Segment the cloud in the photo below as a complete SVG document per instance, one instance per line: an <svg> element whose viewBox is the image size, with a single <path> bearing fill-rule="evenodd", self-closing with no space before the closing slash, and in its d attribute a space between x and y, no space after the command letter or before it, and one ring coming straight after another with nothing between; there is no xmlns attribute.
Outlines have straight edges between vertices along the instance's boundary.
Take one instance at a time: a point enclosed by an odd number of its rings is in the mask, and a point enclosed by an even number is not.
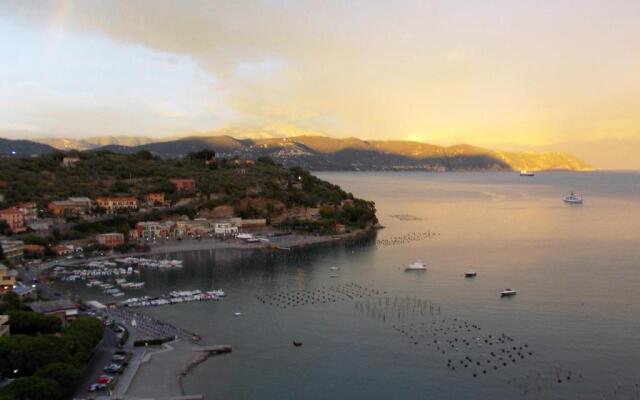
<svg viewBox="0 0 640 400"><path fill-rule="evenodd" d="M192 60L216 82L202 90L211 92L212 102L200 95L201 106L180 107L166 100L148 106L150 115L171 120L181 117L190 118L194 109L217 112L216 122L228 126L289 126L341 136L354 135L371 138L409 137L446 144L462 141L478 144L503 143L515 146L530 146L588 139L611 135L638 135L631 127L640 125L640 89L637 72L640 67L640 49L631 38L640 37L640 6L635 2L561 1L543 5L536 1L454 2L399 1L395 3L372 1L324 2L286 1L107 1L24 2L10 0L3 2L3 14L32 28L49 24L60 4L67 4L65 23L52 28L87 37L105 37L124 46L139 46L162 55L171 62L182 59ZM150 123L144 131L149 131L161 123ZM145 106L129 104L133 109Z"/></svg>

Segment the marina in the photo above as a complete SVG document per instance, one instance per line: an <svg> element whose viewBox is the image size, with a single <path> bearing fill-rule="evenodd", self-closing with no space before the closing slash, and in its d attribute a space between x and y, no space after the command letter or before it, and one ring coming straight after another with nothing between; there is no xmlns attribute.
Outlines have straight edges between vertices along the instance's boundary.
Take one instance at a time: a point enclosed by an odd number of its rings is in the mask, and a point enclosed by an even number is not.
<svg viewBox="0 0 640 400"><path fill-rule="evenodd" d="M225 292L221 290L204 291L198 290L193 290L191 291L174 291L162 296L152 297L150 296L134 297L118 303L119 306L123 307L134 308L153 307L191 302L210 301L216 301L226 296Z"/></svg>

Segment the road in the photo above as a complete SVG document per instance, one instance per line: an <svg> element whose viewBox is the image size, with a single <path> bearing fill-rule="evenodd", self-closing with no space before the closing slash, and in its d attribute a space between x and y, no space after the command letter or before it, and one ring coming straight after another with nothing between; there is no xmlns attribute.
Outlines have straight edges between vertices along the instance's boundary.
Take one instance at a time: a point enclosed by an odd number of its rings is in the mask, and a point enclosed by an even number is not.
<svg viewBox="0 0 640 400"><path fill-rule="evenodd" d="M102 369L111 362L111 358L116 348L117 338L114 332L110 329L106 327L103 339L97 347L92 358L86 366L74 392L73 399L79 399L88 397L89 395L94 396L94 394L90 394L87 389L91 384L96 383L98 377L106 373Z"/></svg>

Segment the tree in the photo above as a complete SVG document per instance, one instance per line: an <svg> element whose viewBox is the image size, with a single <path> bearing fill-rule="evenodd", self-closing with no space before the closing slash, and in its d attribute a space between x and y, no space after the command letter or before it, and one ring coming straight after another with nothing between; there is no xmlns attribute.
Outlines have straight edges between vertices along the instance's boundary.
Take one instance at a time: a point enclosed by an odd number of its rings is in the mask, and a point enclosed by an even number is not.
<svg viewBox="0 0 640 400"><path fill-rule="evenodd" d="M28 311L8 311L9 319L9 323L12 334L22 334L31 335L53 333L59 332L61 328L61 320L56 317Z"/></svg>
<svg viewBox="0 0 640 400"><path fill-rule="evenodd" d="M3 392L14 398L20 400L57 400L61 398L63 394L59 384L55 380L34 376L29 377L18 378L5 388Z"/></svg>
<svg viewBox="0 0 640 400"><path fill-rule="evenodd" d="M2 296L0 303L0 308L5 312L12 310L20 310L22 307L22 303L19 297L16 293L12 292L8 292Z"/></svg>
<svg viewBox="0 0 640 400"><path fill-rule="evenodd" d="M188 158L197 160L208 161L212 160L215 156L215 152L209 149L203 149L202 151L190 153L188 154Z"/></svg>
<svg viewBox="0 0 640 400"><path fill-rule="evenodd" d="M61 362L56 362L47 365L36 372L35 376L56 381L64 391L68 392L72 389L81 375L79 368L69 364Z"/></svg>
<svg viewBox="0 0 640 400"><path fill-rule="evenodd" d="M0 234L5 235L9 235L11 232L10 227L6 221L2 219L0 219ZM3 257L0 258L1 260ZM0 247L1 249L1 245Z"/></svg>

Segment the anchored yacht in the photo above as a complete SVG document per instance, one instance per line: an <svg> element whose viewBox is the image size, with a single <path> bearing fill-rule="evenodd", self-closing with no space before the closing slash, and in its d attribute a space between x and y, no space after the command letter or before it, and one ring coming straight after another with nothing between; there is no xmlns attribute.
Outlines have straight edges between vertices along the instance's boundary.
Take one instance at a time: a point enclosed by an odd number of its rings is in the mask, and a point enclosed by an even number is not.
<svg viewBox="0 0 640 400"><path fill-rule="evenodd" d="M564 197L563 201L568 204L582 204L583 200L582 195L571 192L570 194Z"/></svg>
<svg viewBox="0 0 640 400"><path fill-rule="evenodd" d="M421 261L416 261L416 262L409 264L406 266L405 271L422 270L426 270L427 268L425 264Z"/></svg>
<svg viewBox="0 0 640 400"><path fill-rule="evenodd" d="M507 288L500 292L500 296L503 297L513 296L517 294L516 290L508 288Z"/></svg>

